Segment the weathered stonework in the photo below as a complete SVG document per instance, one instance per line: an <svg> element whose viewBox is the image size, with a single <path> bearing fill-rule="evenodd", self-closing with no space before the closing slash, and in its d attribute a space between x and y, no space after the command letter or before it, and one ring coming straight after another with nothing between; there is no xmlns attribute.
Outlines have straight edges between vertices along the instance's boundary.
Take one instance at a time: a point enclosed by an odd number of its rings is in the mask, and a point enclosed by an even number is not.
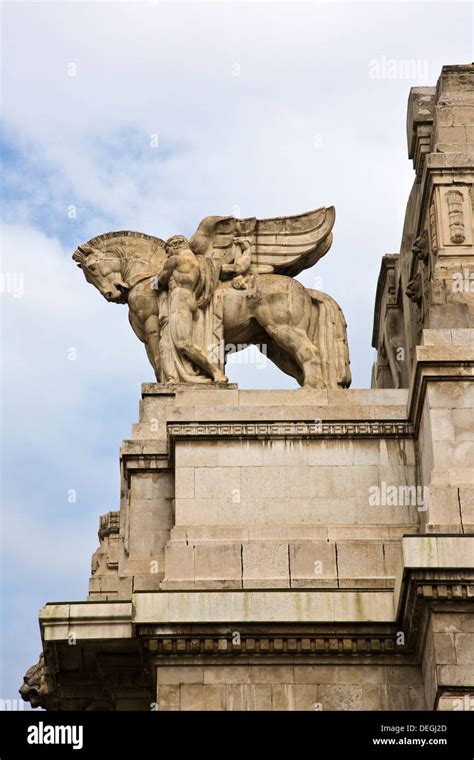
<svg viewBox="0 0 474 760"><path fill-rule="evenodd" d="M423 330L437 331L437 340L443 339L443 334L455 330L454 345L472 345L472 330L474 319L473 185L474 181L474 76L472 65L444 67L436 87L412 88L409 99L407 125L408 150L417 174L408 203L400 253L386 255L383 260L377 291L373 338L373 344L378 353L373 376L373 387L408 387L414 363L417 345L427 344L422 335Z"/></svg>
<svg viewBox="0 0 474 760"><path fill-rule="evenodd" d="M376 297L374 344L377 350L372 389L302 388L297 390L243 391L230 384L144 383L139 418L121 451L121 508L100 518L99 548L93 557L88 601L45 605L40 614L44 659L29 675L21 694L33 704L58 709L161 710L466 710L474 707L474 287L453 292L453 273L474 267L472 240L472 186L474 171L474 66L444 67L437 88L413 88L409 101L408 140L417 175L408 205L401 252L384 257Z"/></svg>

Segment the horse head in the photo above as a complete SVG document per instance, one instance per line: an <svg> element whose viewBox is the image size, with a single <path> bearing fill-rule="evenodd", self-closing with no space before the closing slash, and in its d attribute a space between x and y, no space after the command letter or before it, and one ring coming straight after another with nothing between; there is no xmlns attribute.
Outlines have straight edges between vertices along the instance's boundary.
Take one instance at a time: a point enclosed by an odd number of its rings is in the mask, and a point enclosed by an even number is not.
<svg viewBox="0 0 474 760"><path fill-rule="evenodd" d="M86 280L100 291L103 297L110 302L122 304L127 303L129 290L139 281L147 277L159 274L166 257L163 240L140 233L128 232L106 233L78 246L72 257L83 271Z"/></svg>

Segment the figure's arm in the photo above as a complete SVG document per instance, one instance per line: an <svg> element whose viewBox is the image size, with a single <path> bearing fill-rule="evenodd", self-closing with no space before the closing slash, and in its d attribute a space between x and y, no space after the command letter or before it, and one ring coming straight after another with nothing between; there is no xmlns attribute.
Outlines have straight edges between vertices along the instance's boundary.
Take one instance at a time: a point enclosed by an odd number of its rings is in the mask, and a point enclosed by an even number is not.
<svg viewBox="0 0 474 760"><path fill-rule="evenodd" d="M233 264L224 264L221 269L222 273L227 274L231 274L234 276L244 274L249 270L251 263L251 245L249 240L244 239L236 242L236 246L240 248L240 255L235 256Z"/></svg>
<svg viewBox="0 0 474 760"><path fill-rule="evenodd" d="M158 278L158 285L166 285L168 282L174 270L177 266L179 262L177 256L172 256L167 259L163 267L163 269Z"/></svg>

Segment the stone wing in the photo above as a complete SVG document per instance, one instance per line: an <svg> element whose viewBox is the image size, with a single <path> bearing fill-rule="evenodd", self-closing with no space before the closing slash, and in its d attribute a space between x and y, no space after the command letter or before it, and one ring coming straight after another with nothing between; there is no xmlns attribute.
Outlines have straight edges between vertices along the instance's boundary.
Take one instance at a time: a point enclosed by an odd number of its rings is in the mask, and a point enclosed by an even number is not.
<svg viewBox="0 0 474 760"><path fill-rule="evenodd" d="M232 217L206 217L201 223L190 241L190 246L195 253L225 261L232 257L234 243L247 238L251 244L252 259L251 270L263 273L279 273L293 276L316 263L329 249L332 242L332 229L335 219L335 208L331 206L314 210L300 215L259 220L255 218L239 219Z"/></svg>

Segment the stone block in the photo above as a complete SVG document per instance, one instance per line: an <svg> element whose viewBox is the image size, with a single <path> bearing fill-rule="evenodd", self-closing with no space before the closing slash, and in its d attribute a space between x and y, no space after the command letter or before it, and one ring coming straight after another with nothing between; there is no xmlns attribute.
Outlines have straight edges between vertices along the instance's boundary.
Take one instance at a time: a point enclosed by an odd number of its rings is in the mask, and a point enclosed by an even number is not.
<svg viewBox="0 0 474 760"><path fill-rule="evenodd" d="M217 498L208 498L178 499L175 500L175 518L177 526L206 526L210 524L218 524L218 512L219 502Z"/></svg>
<svg viewBox="0 0 474 760"><path fill-rule="evenodd" d="M178 441L175 446L175 465L177 470L186 467L215 467L218 463L218 455L219 445L214 442L194 440L192 441Z"/></svg>
<svg viewBox="0 0 474 760"><path fill-rule="evenodd" d="M279 586L284 585L289 586L289 551L287 543L279 542L251 542L243 544L242 562L244 586L251 587L253 583L258 583L263 580L275 583Z"/></svg>
<svg viewBox="0 0 474 760"><path fill-rule="evenodd" d="M383 591L378 592L361 591L357 592L335 592L333 596L334 612L334 620L342 622L364 622L380 620L392 621L395 619L394 602L392 593Z"/></svg>
<svg viewBox="0 0 474 760"><path fill-rule="evenodd" d="M441 665L436 667L438 683L439 687L466 687L471 688L474 683L474 665L470 664L463 665L458 664L456 665Z"/></svg>
<svg viewBox="0 0 474 760"><path fill-rule="evenodd" d="M157 688L157 700L159 711L180 711L181 707L180 696L180 687L177 685L169 685L159 684Z"/></svg>
<svg viewBox="0 0 474 760"><path fill-rule="evenodd" d="M352 465L354 462L354 443L350 440L345 441L337 439L333 441L324 439L319 441L310 441L306 444L307 452L307 461L310 466L331 466Z"/></svg>
<svg viewBox="0 0 474 760"><path fill-rule="evenodd" d="M290 571L292 581L304 579L311 581L316 587L321 579L326 578L336 579L336 561L335 546L334 542L320 541L304 541L306 542L291 543L289 547L290 553Z"/></svg>
<svg viewBox="0 0 474 760"><path fill-rule="evenodd" d="M180 688L181 698L181 710L198 711L221 711L225 710L226 704L226 687L223 685L182 684Z"/></svg>
<svg viewBox="0 0 474 760"><path fill-rule="evenodd" d="M272 709L272 705L271 684L256 684L228 683L226 686L226 709L229 711L268 711Z"/></svg>
<svg viewBox="0 0 474 760"><path fill-rule="evenodd" d="M317 698L322 707L322 711L333 710L364 710L363 686L352 684L349 685L327 684L318 686Z"/></svg>
<svg viewBox="0 0 474 760"><path fill-rule="evenodd" d="M249 669L249 676L251 684L292 684L294 681L294 670L293 665L279 665L274 664L270 665L252 665Z"/></svg>
<svg viewBox="0 0 474 760"><path fill-rule="evenodd" d="M215 666L209 666L204 668L204 684L250 684L249 665L217 665Z"/></svg>
<svg viewBox="0 0 474 760"><path fill-rule="evenodd" d="M384 541L383 546L384 568L384 575L388 577L395 577L399 571L401 567L403 559L402 555L401 542L399 541L392 541L388 542Z"/></svg>
<svg viewBox="0 0 474 760"><path fill-rule="evenodd" d="M146 473L136 472L131 474L130 483L130 502L132 503L136 500L154 500L169 499L174 497L174 478L172 474L166 472L157 474L155 473Z"/></svg>
<svg viewBox="0 0 474 760"><path fill-rule="evenodd" d="M465 409L470 409L474 408L474 383L467 381L457 381L455 382L432 383L428 384L426 392L428 405L432 408Z"/></svg>
<svg viewBox="0 0 474 760"><path fill-rule="evenodd" d="M464 409L454 409L452 413L454 430L456 441L463 442L470 442L474 441L474 408L471 409L468 408ZM466 455L470 452L471 456L465 460L466 465L474 466L474 458L472 455L472 447L466 447Z"/></svg>
<svg viewBox="0 0 474 760"><path fill-rule="evenodd" d="M446 408L435 408L430 411L432 436L435 441L454 441L455 437L455 427L453 410Z"/></svg>
<svg viewBox="0 0 474 760"><path fill-rule="evenodd" d="M350 525L358 520L358 506L356 498L345 497L337 498L312 498L309 503L309 510L308 517L305 518L307 522L315 524L330 525ZM363 516L362 522L365 521Z"/></svg>
<svg viewBox="0 0 474 760"><path fill-rule="evenodd" d="M445 524L453 526L460 523L460 516L458 489L451 486L432 485L429 486L428 499L428 505L427 518L430 523L440 525Z"/></svg>
<svg viewBox="0 0 474 760"><path fill-rule="evenodd" d="M157 682L159 686L164 685L196 684L203 684L204 680L204 666L186 665L160 666L157 667Z"/></svg>
<svg viewBox="0 0 474 760"><path fill-rule="evenodd" d="M474 665L474 633L456 633L454 636L455 657L456 661L459 665Z"/></svg>
<svg viewBox="0 0 474 760"><path fill-rule="evenodd" d="M183 580L194 581L195 574L194 571L194 546L186 544L174 545L171 544L166 547L165 556L165 576L166 580Z"/></svg>
<svg viewBox="0 0 474 760"><path fill-rule="evenodd" d="M318 687L313 684L294 684L292 686L294 711L312 711L319 709L318 696Z"/></svg>
<svg viewBox="0 0 474 760"><path fill-rule="evenodd" d="M264 458L266 446L266 442L247 440L240 441L225 441L215 445L217 461L216 465L220 467L243 467L247 466L254 467L258 467L264 464Z"/></svg>
<svg viewBox="0 0 474 760"><path fill-rule="evenodd" d="M458 490L459 500L459 504L461 511L462 520L464 524L474 524L474 487L471 488L467 486L461 486Z"/></svg>
<svg viewBox="0 0 474 760"><path fill-rule="evenodd" d="M219 544L212 541L207 544L198 544L194 550L194 572L196 581L213 581L236 580L241 581L242 576L241 559L241 544L228 542L224 544Z"/></svg>
<svg viewBox="0 0 474 760"><path fill-rule="evenodd" d="M240 487L242 499L251 498L283 498L289 495L285 467L277 468L266 466L259 467L242 467L240 471L241 478L238 482L236 487ZM233 468L226 468L226 473Z"/></svg>
<svg viewBox="0 0 474 760"><path fill-rule="evenodd" d="M213 408L223 406L231 406L238 405L239 401L239 391L235 385L232 387L226 387L220 388L216 387L208 388L199 388L188 386L180 386L176 393L175 402L176 407L184 406L187 407L209 407Z"/></svg>
<svg viewBox="0 0 474 760"><path fill-rule="evenodd" d="M169 530L173 526L174 518L174 508L172 500L163 500L156 502L148 500L138 500L131 503L129 515L129 529L131 533L135 530Z"/></svg>
<svg viewBox="0 0 474 760"><path fill-rule="evenodd" d="M464 536L466 537L440 537L436 538L438 563L440 567L459 567L472 568L474 565L474 537Z"/></svg>
<svg viewBox="0 0 474 760"><path fill-rule="evenodd" d="M334 495L334 490L333 485L335 474L332 467L324 465L319 466L299 467L298 466L290 468L286 474L288 494L291 497L311 497L316 499L323 498L328 498Z"/></svg>
<svg viewBox="0 0 474 760"><path fill-rule="evenodd" d="M380 442L377 440L359 440L354 446L354 457L353 461L354 465L378 465L380 462Z"/></svg>
<svg viewBox="0 0 474 760"><path fill-rule="evenodd" d="M147 529L143 530L135 530L130 534L129 541L129 551L132 556L136 556L149 557L151 554L151 533Z"/></svg>
<svg viewBox="0 0 474 760"><path fill-rule="evenodd" d="M340 577L350 578L373 577L379 577L384 575L384 563L383 542L378 542L342 541L337 543L337 561L338 573Z"/></svg>
<svg viewBox="0 0 474 760"><path fill-rule="evenodd" d="M433 451L435 467L442 469L461 468L470 469L472 474L474 467L471 469L471 463L474 463L474 440L457 440L455 441L444 441L438 446L435 445Z"/></svg>
<svg viewBox="0 0 474 760"><path fill-rule="evenodd" d="M282 467L286 468L306 465L308 460L308 442L296 439L276 439L278 440L259 441L257 445L254 444L253 449L255 452L260 454L261 462L264 467L278 468ZM260 464L256 456L254 462L250 461L244 463L257 465Z"/></svg>
<svg viewBox="0 0 474 760"><path fill-rule="evenodd" d="M298 389L286 390L281 389L275 390L239 390L239 405L244 409L248 407L255 406L260 407L269 405L272 406L299 406L305 403L309 405L323 406L327 406L328 400L328 390L296 388Z"/></svg>
<svg viewBox="0 0 474 760"><path fill-rule="evenodd" d="M292 683L287 684L285 683L273 683L271 688L272 698L271 707L272 711L291 711L295 710L295 703Z"/></svg>
<svg viewBox="0 0 474 760"><path fill-rule="evenodd" d="M474 633L474 612L450 612L445 614L438 612L432 618L432 627L434 632L444 632L448 630L455 633Z"/></svg>
<svg viewBox="0 0 474 760"><path fill-rule="evenodd" d="M150 533L151 544L150 549L151 558L157 557L157 555L161 555L165 553L165 548L169 539L169 530L156 530Z"/></svg>
<svg viewBox="0 0 474 760"><path fill-rule="evenodd" d="M176 469L175 484L175 495L177 499L191 499L195 496L200 497L206 495L202 493L197 480L195 492L195 472L196 474L203 472L202 468L194 469L196 468L185 466ZM204 470L204 472L212 473L214 470Z"/></svg>
<svg viewBox="0 0 474 760"><path fill-rule="evenodd" d="M231 499L235 493L243 494L244 477L241 485L241 468L237 467L225 467L220 468L198 467L194 469L195 477L195 492L196 498L208 499L212 498L219 499ZM242 468L242 475L245 469L258 472L261 468Z"/></svg>
<svg viewBox="0 0 474 760"><path fill-rule="evenodd" d="M449 631L444 631L442 632L434 633L433 638L435 660L436 664L455 664L456 660L455 637L453 633Z"/></svg>

